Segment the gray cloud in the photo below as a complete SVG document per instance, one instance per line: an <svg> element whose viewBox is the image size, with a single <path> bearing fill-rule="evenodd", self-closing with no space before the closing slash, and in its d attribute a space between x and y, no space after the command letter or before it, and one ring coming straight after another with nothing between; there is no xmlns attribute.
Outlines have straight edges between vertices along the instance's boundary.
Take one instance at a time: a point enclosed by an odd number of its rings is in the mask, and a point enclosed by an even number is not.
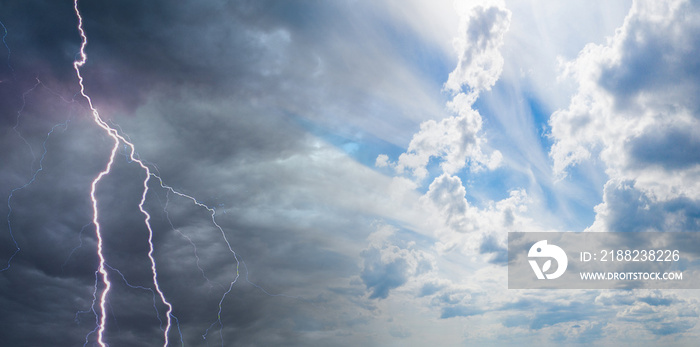
<svg viewBox="0 0 700 347"><path fill-rule="evenodd" d="M483 314L484 312L483 310L473 307L458 305L456 306L451 306L443 308L440 318L444 319L456 317L466 317Z"/></svg>
<svg viewBox="0 0 700 347"><path fill-rule="evenodd" d="M364 268L360 276L365 283L368 289L372 291L370 298L378 298L382 299L387 297L390 290L398 287L407 282L409 267L407 261L402 258L398 258L386 263L382 262L380 251L375 248L371 248L363 252L363 256L365 260Z"/></svg>
<svg viewBox="0 0 700 347"><path fill-rule="evenodd" d="M500 244L496 238L492 235L487 235L482 242L479 248L479 252L482 254L492 254L492 258L488 261L495 264L506 265L508 261L508 257L507 248Z"/></svg>
<svg viewBox="0 0 700 347"><path fill-rule="evenodd" d="M636 182L632 181L621 181L611 180L605 184L603 202L596 207L596 220L590 229L599 230L626 232L661 231L695 231L700 223L700 203L696 200L681 196L676 198L665 200L659 199L637 187Z"/></svg>
<svg viewBox="0 0 700 347"><path fill-rule="evenodd" d="M471 110L472 100L463 95L446 109L439 79L424 70L425 60L450 61L439 53L416 58L409 52L433 50L434 44L412 36L420 24L392 20L400 5L379 6L354 2L206 1L193 2L84 2L80 3L89 40L86 86L102 116L131 137L139 154L170 186L216 208L217 229L208 211L160 187L153 179L145 205L152 217L159 281L177 316L185 345L234 345L304 346L315 345L386 345L410 338L410 342L434 341L433 331L458 330L467 320L478 319L486 328L558 332L564 326L605 337L607 324L590 324L593 318L645 328L651 335L686 334L697 317L692 301L651 295L633 299L553 298L502 303L511 296L500 293L502 268L448 250L472 247L473 255L492 254L491 263L504 264L502 230L534 224L522 216L527 196L522 190L481 209L465 198L470 179L457 176L465 166L494 168L500 156L487 157L481 114ZM47 152L35 182L13 194L10 219L14 236L21 249L9 270L0 273L0 341L11 346L82 345L95 326L92 302L97 262L95 229L90 223L89 183L106 163L112 140L92 124L85 100L75 97L78 90L72 64L80 43L70 2L34 1L2 2L12 69L0 61L0 177L0 196L24 185L38 168L45 140ZM108 303L107 341L112 345L149 346L161 344L165 306L157 301L154 308L152 291L126 285L153 287L146 243L147 231L137 207L144 173L128 161L126 149L121 147L113 171L98 187L109 274L114 287ZM462 13L460 66L450 78L460 89L489 90L502 70L501 44L512 17L503 4L496 2ZM394 159L410 142L421 123L426 125L425 139L435 142L435 152L425 146L426 165L440 155L452 174L437 177L422 200L409 181L382 175L324 137L338 134L353 145L368 137L392 147ZM639 217L652 225L667 225L627 199L648 203L652 210L681 215L672 221L685 230L697 224L695 199L680 197L659 203L629 182L609 189L610 225ZM684 166L688 157L668 149L675 143L694 147L695 139L665 132L656 137L646 134L628 143L640 163ZM631 89L629 100L650 91L611 67L605 78L620 81L604 85L608 93ZM0 229L0 261L4 264L15 249L5 222ZM453 233L437 241L433 230L445 226L454 230L482 230L483 234ZM394 235L378 235L377 225L387 221L398 228ZM635 305L640 309L617 320L609 314ZM247 265L238 267L223 237ZM231 292L221 301L238 269L240 275ZM456 116L441 122L424 123L451 112ZM50 128L69 120L47 137ZM221 303L221 325L216 321Z"/></svg>
<svg viewBox="0 0 700 347"><path fill-rule="evenodd" d="M379 209L354 202L387 197L385 179L309 133L300 119L323 123L330 129L391 135L390 141L398 142L391 117L375 117L388 110L419 121L437 104L412 66L399 57L377 21L364 12L347 11L350 4L231 2L131 2L123 3L80 3L88 38L88 62L83 69L87 91L104 118L130 136L141 158L151 163L168 184L214 207L224 235L212 224L210 213L163 189L152 179L145 207L151 213L160 284L175 310L186 345L225 344L286 345L329 345L354 325L363 326L368 321L357 317L375 309L351 281L363 275L358 259ZM32 1L7 5L3 16L14 74L2 65L2 140L0 192L6 196L35 172L47 132L57 123L70 119L67 129L60 127L47 139L47 154L35 183L13 194L11 224L21 249L8 271L0 273L3 314L0 340L9 345L81 345L96 323L90 308L97 264L95 234L90 222L89 184L106 162L111 142L90 120L85 101L74 96L78 89L71 65L80 43L71 3ZM146 229L137 207L144 173L128 161L125 148L120 148L113 170L97 187L107 263L122 272L129 284L152 288ZM115 270L108 270L113 286L109 301L106 340L115 345L150 346L162 342L161 320L165 321L165 307L147 290L129 288ZM221 306L221 326L217 321L219 302L236 275L236 261L224 242L223 235L247 266L238 268L240 276ZM3 264L14 250L7 227L0 235ZM12 131L20 109L19 134ZM43 83L30 91L37 76ZM381 203L384 213L394 207ZM423 262L413 268L426 271ZM180 338L173 330L171 340Z"/></svg>
<svg viewBox="0 0 700 347"><path fill-rule="evenodd" d="M698 104L695 96L698 90L697 77L698 70L697 53L700 46L691 38L700 28L694 19L698 10L696 3L673 1L657 2L637 1L633 5L624 23L606 45L587 45L576 60L566 65L566 74L577 81L578 89L567 109L556 111L550 119L554 144L550 152L556 173L562 174L566 168L594 156L599 156L606 164L615 178L636 179L644 178L646 189L654 191L656 195L673 195L671 185L689 185L684 189L695 195L697 190L690 179L681 183L676 180L659 178L654 170L659 166L666 168L666 178L691 175L697 161L695 136L687 132L697 127Z"/></svg>
<svg viewBox="0 0 700 347"><path fill-rule="evenodd" d="M700 110L697 98L686 96L696 95L698 91L697 83L700 66L697 57L700 52L700 46L692 38L700 34L700 27L694 19L695 14L700 8L696 2L683 2L675 4L671 3L665 8L656 7L651 3L638 3L633 14L627 18L625 30L620 36L619 49L620 56L616 59L603 64L598 82L606 90L616 97L617 106L622 108L633 107L638 98L650 96L665 99L664 103L683 105L696 113ZM666 18L660 21L649 18L645 14L655 12Z"/></svg>
<svg viewBox="0 0 700 347"><path fill-rule="evenodd" d="M700 139L697 132L693 132L691 128L673 127L654 127L640 136L631 139L626 145L626 149L631 155L630 165L636 168L654 165L661 167L669 171L683 169L687 169L700 164Z"/></svg>

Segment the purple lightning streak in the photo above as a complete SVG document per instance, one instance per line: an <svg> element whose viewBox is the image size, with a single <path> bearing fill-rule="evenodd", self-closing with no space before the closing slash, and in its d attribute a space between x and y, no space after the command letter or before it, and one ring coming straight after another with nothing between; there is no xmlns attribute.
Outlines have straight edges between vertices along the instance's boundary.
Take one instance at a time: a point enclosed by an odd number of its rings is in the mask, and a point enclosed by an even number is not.
<svg viewBox="0 0 700 347"><path fill-rule="evenodd" d="M149 235L148 239L149 247L148 256L151 262L154 287L164 305L168 308L166 313L167 323L164 333L164 346L168 345L168 336L171 326L172 306L166 299L164 294L160 288L157 278L156 262L153 256L154 249L153 242L153 232L150 222L150 216L143 206L148 192L148 183L151 173L148 167L135 156L135 146L101 119L98 111L94 106L91 99L85 92L84 80L79 69L88 61L85 51L87 44L87 37L83 28L83 20L78 7L78 0L74 0L74 8L78 21L78 29L81 39L81 43L79 55L80 59L74 61L73 65L80 85L80 94L87 100L95 122L100 127L112 138L114 142L108 162L104 170L100 172L92 182L90 194L93 208L93 222L97 239L97 252L99 259L98 271L101 275L104 288L100 296L100 320L98 326L98 343L103 347L107 346L104 341L104 332L106 328L106 300L111 287L111 283L106 268L106 262L103 252L103 242L99 220L96 193L97 185L103 177L110 174L120 143L123 143L129 147L131 160L137 163L146 172L146 177L143 182L143 192L138 208L145 217L144 222L147 227Z"/></svg>

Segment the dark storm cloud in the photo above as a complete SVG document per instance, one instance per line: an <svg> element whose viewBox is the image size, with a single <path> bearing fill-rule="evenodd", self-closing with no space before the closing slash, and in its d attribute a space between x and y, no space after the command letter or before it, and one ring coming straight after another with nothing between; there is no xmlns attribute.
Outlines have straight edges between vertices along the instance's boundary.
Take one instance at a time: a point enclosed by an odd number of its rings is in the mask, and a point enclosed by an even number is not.
<svg viewBox="0 0 700 347"><path fill-rule="evenodd" d="M64 1L60 2L39 0L35 1L30 0L21 2L3 1L3 7L2 20L8 32L5 40L11 51L9 63L12 69L5 66L5 60L2 65L2 79L13 79L21 81L33 78L35 74L50 75L57 80L64 81L73 78L72 62L79 46L80 41L76 39L76 22L71 2Z"/></svg>
<svg viewBox="0 0 700 347"><path fill-rule="evenodd" d="M124 2L81 2L79 6L84 16L84 26L89 37L88 50L89 60L84 70L84 74L96 99L132 109L138 105L152 88L168 86L185 86L214 91L227 84L226 93L233 92L232 86L240 87L245 81L246 90L257 86L259 93L264 85L274 85L270 78L266 79L261 74L271 58L258 34L284 28L286 18L295 14L280 12L262 12L265 4L261 2L245 3L240 1L184 3L128 1ZM3 19L9 31L7 41L13 52L11 62L17 71L17 78L22 78L22 74L37 74L44 78L54 78L64 82L74 80L72 63L80 43L76 27L77 23L71 2L39 1L25 1L4 6L7 14ZM299 11L312 12L311 7Z"/></svg>
<svg viewBox="0 0 700 347"><path fill-rule="evenodd" d="M411 113L416 119L428 104L396 57L368 9L348 3L307 3L243 1L170 2L166 1L84 2L79 3L88 39L88 61L82 70L87 90L104 119L123 130L136 145L139 157L151 164L166 183L215 208L223 233L212 223L209 212L151 182L145 205L150 214L161 286L174 307L186 345L220 344L220 333L226 345L330 345L342 334L350 345L358 337L348 336L348 327L365 327L368 320L361 315L377 309L367 299L359 278L366 279L375 298L386 297L391 289L407 281L400 265L362 270L361 252L375 216L370 207L352 205L374 193L371 172L309 135L294 117L326 122L335 130L350 118L380 133L393 125L390 117L375 120L378 112ZM90 308L97 264L95 231L91 222L90 183L106 163L112 141L91 122L85 100L77 97L78 87L72 64L81 43L71 2L29 1L4 4L0 18L7 27L13 71L1 63L0 104L1 117L0 192L6 197L36 172L49 129L69 119L67 128L60 127L47 139L47 153L36 181L13 195L11 225L21 249L8 271L0 273L0 341L12 346L81 345L96 323ZM151 346L162 342L161 320L165 320L166 307L157 300L154 307L152 290L128 287L132 285L153 289L145 225L138 206L144 173L128 159L127 148L120 148L111 175L101 180L97 193L112 291L109 301L106 340L114 345ZM222 303L221 326L217 321L220 300L236 276L236 261L225 242L226 237L242 263L236 285ZM15 251L7 228L0 235L3 263ZM12 130L19 113L18 134ZM43 83L31 91L37 77Z"/></svg>
<svg viewBox="0 0 700 347"><path fill-rule="evenodd" d="M384 136L410 135L391 121L399 114L418 120L443 108L413 86L403 61L378 15L363 7L350 3L253 1L161 2L131 1L127 4L90 2L81 5L85 12L85 27L91 36L88 51L91 59L85 69L85 75L99 105L125 108L129 113L146 101L152 90L174 93L167 98L241 100L289 114L326 123L332 130L344 130L350 126L367 128Z"/></svg>
<svg viewBox="0 0 700 347"><path fill-rule="evenodd" d="M56 130L46 141L47 152L34 182L25 188L15 191L11 203L13 208L10 217L13 233L21 250L12 261L10 269L1 274L6 284L1 286L3 301L2 325L8 327L2 333L2 340L9 345L24 346L54 344L63 345L77 345L94 327L94 316L90 311L76 315L77 311L89 311L95 278L96 262L94 228L90 225L89 184L100 166L105 164L104 151L109 149L109 143L88 123L82 122L74 117L65 129ZM117 219L110 212L104 215L105 237L116 246L107 252L109 259L127 267L138 263L137 269L147 269L139 260L143 260L144 226L139 221L132 203L139 200L138 186L117 183L119 188L106 184L97 193L105 196L100 206L117 214ZM152 345L154 341L151 320L130 319L122 314L155 318L150 293L124 292L119 289L123 284L113 276L116 294L110 303L116 308L111 315L118 321L126 320L135 323L133 345ZM4 162L17 165L3 169L3 193L7 193L7 184L26 184L27 176L24 167L32 166L36 171L39 166L38 160L31 165L31 156L27 155L21 160ZM8 229L2 229L3 264L12 250L6 249L11 243ZM126 272L130 280L140 284L147 284L148 273ZM139 174L133 167L114 168L126 178L138 178ZM25 146L15 134L15 147L22 151ZM56 104L52 111L67 111L63 104ZM47 121L32 119L34 126L46 125ZM120 252L119 257L110 256L112 252ZM16 174L17 180L5 178ZM31 131L26 135L32 144ZM122 311L116 307L130 307ZM29 111L29 117L38 115ZM122 262L125 258L132 262Z"/></svg>

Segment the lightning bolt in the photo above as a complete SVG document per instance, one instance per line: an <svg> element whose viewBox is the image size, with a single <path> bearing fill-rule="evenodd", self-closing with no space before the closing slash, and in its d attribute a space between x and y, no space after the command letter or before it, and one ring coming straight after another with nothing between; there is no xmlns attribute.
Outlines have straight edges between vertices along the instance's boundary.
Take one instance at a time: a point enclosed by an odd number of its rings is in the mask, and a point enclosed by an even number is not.
<svg viewBox="0 0 700 347"><path fill-rule="evenodd" d="M223 337L223 323L221 319L221 315L223 308L223 303L228 294L232 291L234 285L237 281L240 275L240 264L241 262L236 254L227 238L223 229L216 221L216 210L200 202L193 197L179 192L164 183L162 179L157 174L150 174L159 181L161 187L172 193L184 198L191 200L196 205L205 209L210 212L212 222L220 232L226 244L236 263L236 273L234 278L220 300L218 306L217 320L208 327L202 337L205 341L210 330L217 324L220 326L219 333L223 347L224 340ZM203 270L202 273L204 275Z"/></svg>
<svg viewBox="0 0 700 347"><path fill-rule="evenodd" d="M22 98L22 104L19 110L18 110L15 124L12 129L22 140L28 147L32 156L32 161L31 166L33 166L36 160L36 156L31 146L24 136L19 132L18 128L20 124L20 120L26 106L26 100L28 95L36 90L36 88L42 83L37 77L36 81L38 81L30 88L23 93Z"/></svg>
<svg viewBox="0 0 700 347"><path fill-rule="evenodd" d="M168 206L170 202L169 198L170 194L170 189L166 193L166 202L163 208L167 222L168 222L172 230L176 232L189 242L193 249L193 251L196 261L196 266L200 272L204 280L209 284L210 288L213 287L210 280L206 275L204 270L200 264L201 260L198 254L197 247L193 240L188 236L175 227L170 217L168 210Z"/></svg>
<svg viewBox="0 0 700 347"><path fill-rule="evenodd" d="M106 261L103 251L104 246L101 226L99 220L98 200L96 196L97 186L102 179L111 172L120 143L124 143L130 150L129 158L140 166L145 171L146 176L143 182L143 188L139 209L144 216L144 222L148 230L148 237L149 249L148 256L151 263L152 278L155 289L162 303L167 307L166 320L167 324L164 333L164 346L168 345L168 336L171 328L172 306L167 300L159 285L156 267L156 262L153 256L153 231L151 226L149 213L144 209L144 205L148 191L148 183L151 176L151 170L135 155L135 146L124 137L102 120L98 111L94 106L91 99L85 91L84 80L81 74L81 69L87 61L87 55L85 51L87 44L87 37L83 28L83 20L78 5L78 0L74 0L74 10L78 20L78 29L81 39L79 58L72 63L79 82L81 96L87 100L94 122L108 134L114 142L106 167L92 180L90 195L92 203L93 215L92 221L95 226L95 232L97 239L97 253L99 260L98 272L101 278L104 288L99 296L99 320L97 332L97 339L100 346L105 347L104 334L106 327L106 301L112 285L106 267Z"/></svg>
<svg viewBox="0 0 700 347"><path fill-rule="evenodd" d="M75 319L79 323L81 315L87 314L94 318L94 328L85 337L85 347L96 334L97 343L102 347L109 346L105 340L105 333L107 329L108 299L113 286L110 275L122 280L129 288L150 291L153 296L153 307L160 322L164 340L163 346L168 347L171 330L176 330L180 337L180 343L184 343L179 321L173 313L173 306L167 299L159 284L153 241L154 232L151 223L151 216L144 207L151 180L157 181L162 189L166 190L167 198L172 194L186 199L209 212L211 221L220 233L235 264L235 273L228 286L214 282L221 287L223 294L218 303L218 310L215 321L203 332L202 338L206 339L211 330L218 324L222 347L224 345L222 313L227 296L231 293L240 276L241 264L245 272L245 280L268 296L282 296L290 298L301 298L277 294L272 294L248 279L248 269L245 263L235 252L222 227L217 223L217 208L210 207L191 196L177 191L163 182L158 171L158 167L140 158L132 141L119 126L111 122L104 121L87 92L81 70L87 62L88 58L86 51L88 40L83 24L83 18L78 5L79 0L73 0L73 7L77 20L77 28L81 41L79 52L75 56L73 66L79 87L79 92L74 95L72 100L68 100L47 88L66 102L75 102L77 98L86 100L91 115L91 119L112 141L111 150L104 167L93 179L90 186L90 196L92 208L92 221L82 227L78 236L80 244L73 248L61 268L65 266L76 250L82 246L82 235L92 224L97 241L96 251L99 262L94 274L95 278L92 302L88 310L76 312ZM142 184L141 197L138 207L148 232L148 255L152 277L152 288L130 284L119 270L110 266L104 252L103 227L100 222L99 200L97 194L98 187L104 178L110 174L117 158L124 155L129 163L136 163L145 175ZM67 128L69 119L52 127L43 142L43 153L38 161L38 167L35 171L37 157L30 144L18 129L26 103L27 97L38 87L46 88L38 78L37 83L22 94L22 105L18 112L13 130L27 145L32 155L31 169L33 174L28 182L12 190L7 201L9 211L7 217L9 232L16 249L0 272L9 269L13 258L20 252L20 247L14 237L11 223L13 194L31 185L44 168L43 164L47 151L47 143L54 132L61 127ZM197 248L192 239L175 228L168 214L168 199L163 209L166 218L171 228L187 240L193 248L197 267L206 281L211 286L210 280L201 266ZM0 23L5 32L1 39L8 51L7 60L8 67L14 72L9 62L10 52L6 39L8 31L4 24ZM165 320L161 319L158 301L166 307Z"/></svg>
<svg viewBox="0 0 700 347"><path fill-rule="evenodd" d="M97 300L97 291L98 291L97 287L99 280L99 272L95 270L95 278L92 304L88 311L80 311L76 312L74 320L78 324L80 321L79 316L82 314L92 312L94 316L95 320L95 328L90 332L86 335L85 340L83 347L86 347L89 342L89 337L96 332L100 328L99 321L99 316L95 309L95 304Z"/></svg>
<svg viewBox="0 0 700 347"><path fill-rule="evenodd" d="M138 289L148 291L152 294L153 308L156 313L156 316L159 321L161 325L162 330L162 321L157 307L157 303L156 294L153 289L137 285L133 285L129 283L124 274L119 270L107 264L104 265L112 271L117 273L122 279L125 284L129 287L133 289ZM178 332L182 341L182 334L179 327L179 323L176 317L174 315L173 317L176 321L178 328Z"/></svg>
<svg viewBox="0 0 700 347"><path fill-rule="evenodd" d="M20 252L20 248L13 234L12 229L11 217L13 211L11 202L15 193L28 187L34 182L41 171L43 171L43 162L48 151L46 145L51 135L59 126L63 126L65 131L67 128L69 120L65 120L67 122L54 125L47 135L42 145L43 149L43 153L39 161L39 167L33 174L29 181L28 181L23 185L12 189L7 200L8 211L7 218L8 230L15 247L15 250L8 260L7 264L0 272L8 270L14 257ZM24 139L19 132L17 133Z"/></svg>
<svg viewBox="0 0 700 347"><path fill-rule="evenodd" d="M62 271L64 271L64 269L67 264L73 255L78 249L82 247L83 242L82 239L83 233L87 227L91 226L93 222L91 222L84 225L83 226L80 230L78 240L79 238L79 244L75 247L73 248L64 262L61 267Z"/></svg>
<svg viewBox="0 0 700 347"><path fill-rule="evenodd" d="M15 247L15 250L8 260L7 264L0 272L4 271L10 268L12 260L20 252L20 248L13 234L11 221L12 209L11 203L14 193L29 186L38 172L35 172L30 181L21 186L14 188L10 193L7 200L8 211L7 220L9 234ZM18 111L15 124L12 129L22 140L28 147L33 159L31 165L33 167L36 157L32 148L28 141L24 138L17 128L18 128L21 116L26 105L26 98L28 94L34 91L39 84L38 80L37 78L37 83L22 94L22 105ZM5 42L5 37L7 34L7 30L3 24L3 28L5 28L5 36L3 36L3 42ZM7 47L6 42L5 45Z"/></svg>
<svg viewBox="0 0 700 347"><path fill-rule="evenodd" d="M8 211L7 218L8 232L15 248L15 250L8 259L6 266L0 270L1 273L9 269L14 258L21 250L19 244L15 238L12 226L12 212L13 214L12 201L15 193L27 188L35 182L40 172L43 172L43 163L48 151L46 146L49 139L53 133L58 127L63 127L67 131L68 124L71 120L70 116L64 121L53 126L47 134L42 144L43 152L40 158L38 167L35 171L34 166L37 160L37 157L32 146L19 130L20 121L23 117L25 108L27 104L27 99L31 93L35 92L37 88L42 87L52 94L58 97L66 103L74 103L76 100L69 100L64 97L42 83L43 82L36 76L36 83L22 94L22 104L17 112L15 124L12 128L13 132L25 143L32 157L30 165L30 169L33 173L28 181L22 185L11 190L7 200ZM3 35L3 41L9 52L9 48ZM1 22L0 23L5 30L5 37L7 34L7 30Z"/></svg>
<svg viewBox="0 0 700 347"><path fill-rule="evenodd" d="M2 41L4 45L7 50L7 65L10 70L14 75L14 69L11 65L10 63L11 51L9 46L7 43L6 38L8 34L8 31L5 25L0 21L0 27L1 25L4 32L2 37Z"/></svg>

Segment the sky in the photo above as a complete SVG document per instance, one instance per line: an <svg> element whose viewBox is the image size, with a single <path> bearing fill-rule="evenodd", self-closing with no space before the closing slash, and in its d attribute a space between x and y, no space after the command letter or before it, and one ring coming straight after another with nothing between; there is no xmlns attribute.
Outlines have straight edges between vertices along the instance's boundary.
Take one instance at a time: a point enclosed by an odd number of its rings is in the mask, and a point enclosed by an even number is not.
<svg viewBox="0 0 700 347"><path fill-rule="evenodd" d="M82 94L73 62L81 60L81 38L72 1L0 1L0 145L0 195L7 198L0 211L7 219L0 227L0 341L9 346L99 346L98 330L104 318L103 342L111 346L160 346L167 335L169 346L543 346L696 345L699 337L700 292L687 290L514 290L507 283L507 236L509 231L633 232L656 231L698 231L700 220L700 4L692 1L565 1L516 0L460 1L225 1L78 1L86 39ZM103 121L122 136L110 170L95 187L105 274L112 284L101 310L99 297L104 293L90 185L108 164L114 140L96 123L87 96ZM149 176L143 208L149 214L157 288L149 255L149 231L139 206ZM171 329L167 329L167 301L172 306Z"/></svg>

